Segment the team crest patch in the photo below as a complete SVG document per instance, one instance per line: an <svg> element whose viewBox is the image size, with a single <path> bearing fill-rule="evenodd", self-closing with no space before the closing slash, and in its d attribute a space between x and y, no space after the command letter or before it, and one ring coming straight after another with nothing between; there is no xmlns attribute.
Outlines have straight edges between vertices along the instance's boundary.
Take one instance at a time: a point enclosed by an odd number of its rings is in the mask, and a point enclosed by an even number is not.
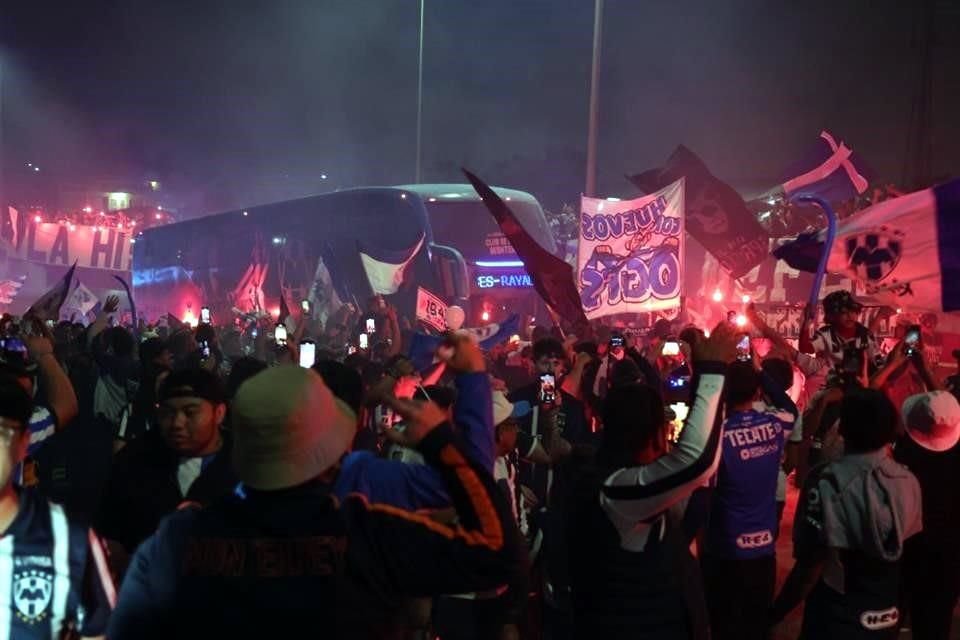
<svg viewBox="0 0 960 640"><path fill-rule="evenodd" d="M895 269L899 263L903 252L903 240L905 236L905 232L885 226L846 239L846 256L849 270L856 274L858 278L868 284L877 284L885 280Z"/></svg>
<svg viewBox="0 0 960 640"><path fill-rule="evenodd" d="M13 598L17 617L25 622L34 623L41 621L47 617L53 590L53 579L51 574L42 570L30 569L14 574L13 585Z"/></svg>

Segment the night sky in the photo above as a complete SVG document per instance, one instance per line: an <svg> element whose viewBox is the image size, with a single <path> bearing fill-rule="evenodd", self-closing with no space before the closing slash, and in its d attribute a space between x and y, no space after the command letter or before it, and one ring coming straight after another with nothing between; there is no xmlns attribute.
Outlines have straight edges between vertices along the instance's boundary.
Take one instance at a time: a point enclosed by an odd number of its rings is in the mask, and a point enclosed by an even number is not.
<svg viewBox="0 0 960 640"><path fill-rule="evenodd" d="M8 191L89 181L103 177L157 178L197 213L321 192L330 188L412 182L414 168L418 0L318 0L226 1L90 0L83 2L5 2L0 10L4 175ZM606 0L603 46L599 187L607 196L632 193L622 174L659 165L679 142L697 150L715 173L746 189L769 183L827 128L866 158L880 177L902 182L911 108L919 85L919 57L912 45L918 4L894 0L771 2L767 0L706 0L700 1ZM553 207L559 197L573 202L582 189L593 14L593 0L426 0L424 107L424 160L426 181L457 179L455 168L466 164L498 184L532 190ZM960 11L940 0L934 81L935 175L960 175ZM41 175L26 176L25 162L41 165Z"/></svg>

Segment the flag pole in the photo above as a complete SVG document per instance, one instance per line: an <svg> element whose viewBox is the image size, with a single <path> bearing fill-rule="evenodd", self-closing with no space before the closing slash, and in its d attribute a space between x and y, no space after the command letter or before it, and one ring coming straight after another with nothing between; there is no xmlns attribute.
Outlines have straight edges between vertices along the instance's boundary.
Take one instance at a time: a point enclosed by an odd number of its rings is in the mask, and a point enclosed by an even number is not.
<svg viewBox="0 0 960 640"><path fill-rule="evenodd" d="M805 202L815 204L821 208L827 221L827 232L822 253L815 276L809 299L807 315L814 314L819 301L820 293L825 277L830 254L835 240L837 229L837 216L828 202L820 197L808 195L800 195L790 198L790 202ZM811 320L808 316L805 320Z"/></svg>

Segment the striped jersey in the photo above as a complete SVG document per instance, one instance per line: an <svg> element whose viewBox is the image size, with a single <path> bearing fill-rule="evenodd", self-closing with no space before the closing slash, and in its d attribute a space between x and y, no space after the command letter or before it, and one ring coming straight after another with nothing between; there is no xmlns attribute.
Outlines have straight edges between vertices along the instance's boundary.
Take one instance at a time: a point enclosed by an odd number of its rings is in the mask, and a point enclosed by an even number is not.
<svg viewBox="0 0 960 640"><path fill-rule="evenodd" d="M115 594L102 547L91 531L70 522L61 506L46 501L31 490L22 490L19 495L19 512L0 540L0 640L52 639L66 637L71 631L83 636L104 635Z"/></svg>

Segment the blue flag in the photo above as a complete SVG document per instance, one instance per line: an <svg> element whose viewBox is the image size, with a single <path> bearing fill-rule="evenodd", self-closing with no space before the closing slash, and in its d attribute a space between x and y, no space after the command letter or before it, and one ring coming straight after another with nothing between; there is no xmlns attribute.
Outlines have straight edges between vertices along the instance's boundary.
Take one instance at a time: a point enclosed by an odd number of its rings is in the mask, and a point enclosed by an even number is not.
<svg viewBox="0 0 960 640"><path fill-rule="evenodd" d="M800 194L820 197L829 202L841 202L849 200L867 190L872 173L861 157L855 153L842 142L837 142L829 132L823 130L816 144L812 146L802 158L787 168L782 174L783 190L789 196Z"/></svg>
<svg viewBox="0 0 960 640"><path fill-rule="evenodd" d="M512 336L518 333L520 326L520 315L514 314L502 323L493 323L481 328L466 329L477 341L482 350L488 350L507 340ZM411 340L409 355L411 360L419 371L429 367L437 350L442 344L444 337L415 333Z"/></svg>

